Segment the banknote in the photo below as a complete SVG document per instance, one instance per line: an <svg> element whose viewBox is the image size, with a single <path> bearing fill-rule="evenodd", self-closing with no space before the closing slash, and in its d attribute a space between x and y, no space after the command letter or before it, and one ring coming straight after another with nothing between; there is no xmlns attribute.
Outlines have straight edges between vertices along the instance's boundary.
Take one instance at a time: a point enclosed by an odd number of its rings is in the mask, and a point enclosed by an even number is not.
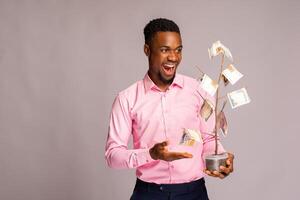
<svg viewBox="0 0 300 200"><path fill-rule="evenodd" d="M221 76L225 86L227 86L229 82L227 78L222 74L222 76Z"/></svg>
<svg viewBox="0 0 300 200"><path fill-rule="evenodd" d="M214 107L212 103L209 100L205 99L201 107L200 112L200 116L206 120L204 121L207 121L213 112L214 111Z"/></svg>
<svg viewBox="0 0 300 200"><path fill-rule="evenodd" d="M229 82L233 85L241 78L243 77L243 73L242 75L232 64L229 64L226 69L222 72L222 76L223 74Z"/></svg>
<svg viewBox="0 0 300 200"><path fill-rule="evenodd" d="M228 131L228 124L226 118L226 117L223 111L222 111L218 114L217 121L217 129L221 129L222 134L225 136L227 135Z"/></svg>
<svg viewBox="0 0 300 200"><path fill-rule="evenodd" d="M184 129L183 134L181 139L180 144L189 146L193 146L196 142L202 142L202 139L200 135L201 135L199 131L197 130L188 129Z"/></svg>
<svg viewBox="0 0 300 200"><path fill-rule="evenodd" d="M227 94L230 104L233 109L248 103L250 103L250 99L247 92L245 88L242 88L240 89Z"/></svg>
<svg viewBox="0 0 300 200"><path fill-rule="evenodd" d="M204 76L202 78L201 84L200 84L202 88L212 96L214 96L215 93L218 87L218 83L214 80L213 80L206 74L204 74Z"/></svg>
<svg viewBox="0 0 300 200"><path fill-rule="evenodd" d="M220 54L221 53L225 55L230 61L233 61L232 55L229 49L223 45L220 41L217 41L213 43L210 49L208 49L209 57L210 59Z"/></svg>

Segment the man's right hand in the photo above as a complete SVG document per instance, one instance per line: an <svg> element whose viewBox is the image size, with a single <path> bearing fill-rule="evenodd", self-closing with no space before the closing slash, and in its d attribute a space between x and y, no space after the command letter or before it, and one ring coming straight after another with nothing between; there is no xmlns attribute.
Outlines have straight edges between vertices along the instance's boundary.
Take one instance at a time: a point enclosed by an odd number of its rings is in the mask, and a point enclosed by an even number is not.
<svg viewBox="0 0 300 200"><path fill-rule="evenodd" d="M171 161L186 158L192 158L193 156L192 154L185 152L169 152L167 148L168 143L167 141L163 141L165 142L155 144L149 151L150 155L153 158L151 159L158 160Z"/></svg>

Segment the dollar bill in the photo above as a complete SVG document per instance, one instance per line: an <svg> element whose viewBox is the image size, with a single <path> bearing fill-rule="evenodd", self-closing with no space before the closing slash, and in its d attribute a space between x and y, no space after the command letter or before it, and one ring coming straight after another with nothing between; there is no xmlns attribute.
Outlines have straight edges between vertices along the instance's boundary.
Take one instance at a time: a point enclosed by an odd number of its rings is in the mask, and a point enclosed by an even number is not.
<svg viewBox="0 0 300 200"><path fill-rule="evenodd" d="M245 88L242 88L240 89L227 94L230 104L233 109L248 103L250 103L250 99L247 92Z"/></svg>
<svg viewBox="0 0 300 200"><path fill-rule="evenodd" d="M204 74L204 76L202 78L201 84L200 84L202 88L212 96L214 96L214 94L215 94L218 87L218 83L214 80L211 79L208 75Z"/></svg>
<svg viewBox="0 0 300 200"><path fill-rule="evenodd" d="M196 142L202 142L202 139L200 135L201 135L199 131L197 130L188 129L184 129L183 134L181 139L180 144L189 146L193 146Z"/></svg>
<svg viewBox="0 0 300 200"><path fill-rule="evenodd" d="M212 103L209 100L205 99L201 107L200 112L200 116L206 120L204 121L207 121L213 112L214 111L214 107Z"/></svg>
<svg viewBox="0 0 300 200"><path fill-rule="evenodd" d="M229 64L226 69L222 72L222 76L223 74L229 82L233 85L241 78L243 77L243 73L242 75L232 64Z"/></svg>

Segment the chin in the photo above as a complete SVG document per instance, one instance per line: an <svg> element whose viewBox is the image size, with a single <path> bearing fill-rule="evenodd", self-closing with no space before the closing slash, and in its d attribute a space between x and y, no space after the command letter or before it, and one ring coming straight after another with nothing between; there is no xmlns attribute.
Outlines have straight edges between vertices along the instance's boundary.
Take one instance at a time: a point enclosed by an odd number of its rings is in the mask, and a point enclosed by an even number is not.
<svg viewBox="0 0 300 200"><path fill-rule="evenodd" d="M166 84L171 84L173 81L175 77L176 72L175 74L174 72L174 75L171 77L165 77L161 75L160 78L161 81Z"/></svg>

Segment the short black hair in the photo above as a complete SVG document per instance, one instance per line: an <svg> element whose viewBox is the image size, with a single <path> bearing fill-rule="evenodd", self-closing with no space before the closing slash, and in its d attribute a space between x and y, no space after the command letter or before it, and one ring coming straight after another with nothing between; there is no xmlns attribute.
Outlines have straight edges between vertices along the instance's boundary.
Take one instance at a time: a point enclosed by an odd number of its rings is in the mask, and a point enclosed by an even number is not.
<svg viewBox="0 0 300 200"><path fill-rule="evenodd" d="M179 34L181 33L177 24L171 20L163 18L152 19L145 27L144 30L145 44L151 45L149 44L157 32L176 32Z"/></svg>

